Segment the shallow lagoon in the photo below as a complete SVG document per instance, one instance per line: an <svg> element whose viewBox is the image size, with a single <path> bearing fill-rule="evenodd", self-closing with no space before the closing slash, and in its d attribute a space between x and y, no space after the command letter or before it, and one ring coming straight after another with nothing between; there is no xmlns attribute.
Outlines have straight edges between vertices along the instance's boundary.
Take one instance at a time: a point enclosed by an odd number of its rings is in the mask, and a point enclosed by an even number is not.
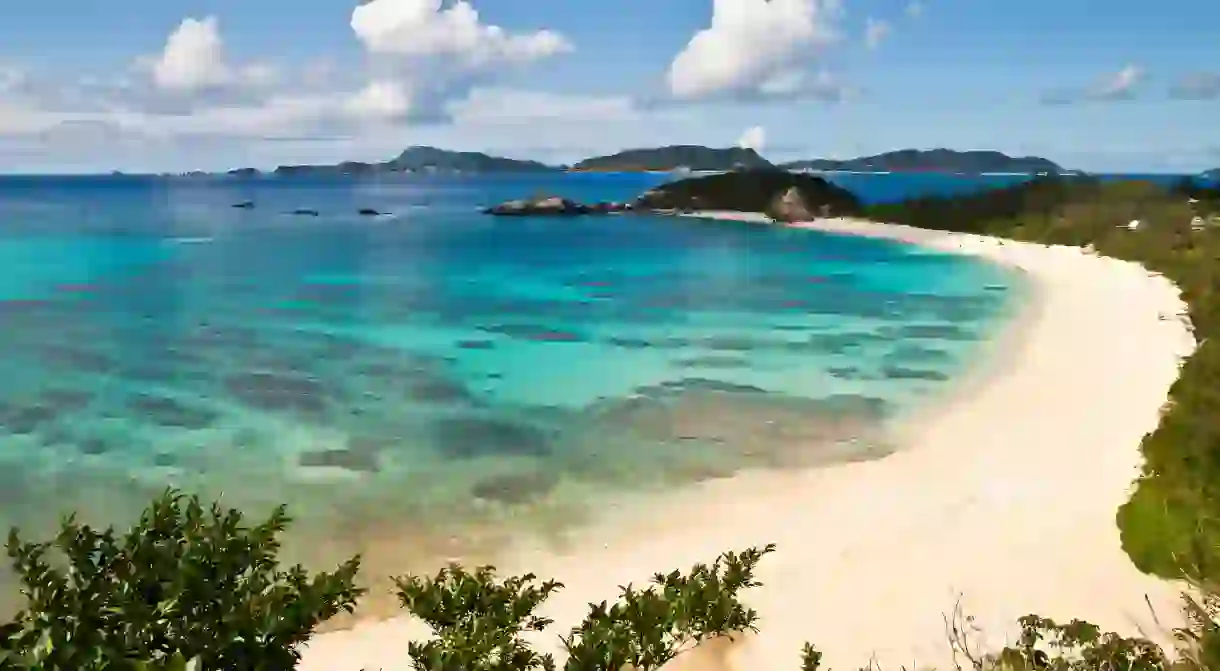
<svg viewBox="0 0 1220 671"><path fill-rule="evenodd" d="M604 496L727 475L740 468L783 468L884 455L886 420L943 392L1014 306L1020 287L1008 272L967 259L879 241L711 221L627 216L568 220L492 219L477 215L477 206L521 191L510 179L373 183L266 183L176 184L131 181L70 187L2 186L0 260L7 271L0 280L0 523L44 533L61 513L77 509L93 522L126 521L169 483L260 513L283 502L300 520L289 545L292 556L321 561L363 550L376 569L401 570L404 537L421 560L498 542L521 526L553 528L596 508ZM640 183L558 182L551 188L576 197L627 197ZM391 218L356 217L356 206L392 212ZM300 206L321 210L317 218L281 214ZM247 198L258 203L253 211L228 207Z"/></svg>

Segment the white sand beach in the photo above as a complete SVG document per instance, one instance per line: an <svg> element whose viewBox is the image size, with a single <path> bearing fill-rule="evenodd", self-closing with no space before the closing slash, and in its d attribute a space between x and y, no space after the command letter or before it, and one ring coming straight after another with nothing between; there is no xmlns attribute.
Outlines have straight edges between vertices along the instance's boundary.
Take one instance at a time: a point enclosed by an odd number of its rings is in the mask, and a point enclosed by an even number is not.
<svg viewBox="0 0 1220 671"><path fill-rule="evenodd" d="M949 665L944 619L958 599L995 646L1014 636L1017 618L1028 613L1067 619L1078 617L1123 634L1152 634L1180 623L1178 586L1138 573L1122 550L1114 517L1139 472L1141 437L1154 428L1180 362L1194 347L1176 286L1137 265L1065 249L842 219L811 222L798 226L839 233L879 236L982 257L1022 269L1034 281L1035 295L982 378L901 429L902 450L884 459L790 473L752 472L683 489L656 501L616 507L575 539L566 555L525 541L500 563L502 570L557 578L567 585L543 610L558 621L546 642L582 619L587 602L615 598L618 584L645 582L651 574L710 560L722 551L775 542L779 549L762 561L758 577L765 585L748 593L747 602L759 610L761 632L732 644L694 652L670 665L676 669L796 671L801 643L808 640L825 653L824 664L833 669L857 669L873 658L885 667ZM321 635L308 645L300 668L308 671L407 670L406 640L427 633L420 624L401 618ZM758 221L756 214L703 213L707 216Z"/></svg>

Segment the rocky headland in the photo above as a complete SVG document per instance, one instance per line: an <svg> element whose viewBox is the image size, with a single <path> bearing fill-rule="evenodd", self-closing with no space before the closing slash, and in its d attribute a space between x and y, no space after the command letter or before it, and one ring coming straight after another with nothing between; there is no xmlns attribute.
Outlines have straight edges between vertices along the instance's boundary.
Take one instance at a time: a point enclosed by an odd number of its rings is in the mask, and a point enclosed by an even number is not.
<svg viewBox="0 0 1220 671"><path fill-rule="evenodd" d="M854 194L820 177L772 169L748 170L677 180L648 190L631 202L582 204L562 197L550 196L508 201L485 209L486 214L501 216L575 216L631 212L665 214L699 211L763 212L777 221L803 221L818 218L859 215L864 208Z"/></svg>

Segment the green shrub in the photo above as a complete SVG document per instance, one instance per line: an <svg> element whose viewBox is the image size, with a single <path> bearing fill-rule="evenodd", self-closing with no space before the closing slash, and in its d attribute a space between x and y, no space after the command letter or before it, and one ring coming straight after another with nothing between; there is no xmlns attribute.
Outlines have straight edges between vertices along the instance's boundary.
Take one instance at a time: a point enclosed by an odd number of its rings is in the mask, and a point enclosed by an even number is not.
<svg viewBox="0 0 1220 671"><path fill-rule="evenodd" d="M651 587L640 589L625 585L616 604L592 604L585 620L560 640L567 654L564 671L589 671L631 668L642 671L654 670L700 642L756 628L757 612L743 606L739 598L741 590L760 585L753 578L757 564L774 546L724 553L710 565L697 564L685 575L677 571L655 575ZM550 580L534 586L535 574L496 580L494 567L486 566L469 572L457 565L442 570L434 579L410 577L396 579L402 606L433 628L435 640L409 644L408 653L418 671L527 671L556 669L552 655L535 653L519 636L526 631L542 631L553 622L533 613L562 584Z"/></svg>
<svg viewBox="0 0 1220 671"><path fill-rule="evenodd" d="M112 528L100 533L69 518L49 543L24 543L12 532L8 551L25 586L26 606L12 622L0 627L0 669L54 671L290 671L298 660L298 648L321 622L343 610L351 610L361 591L354 587L359 559L349 560L336 571L311 578L298 566L281 572L276 559L278 536L289 519L281 507L259 526L243 527L241 514L214 506L206 513L198 500L170 491L151 505L134 527L118 541ZM776 548L770 545L722 555L709 565L697 564L689 571L655 575L647 588L623 587L617 602L591 604L586 619L559 639L566 654L563 671L652 671L703 641L757 630L758 614L741 603L742 592L759 585L754 576L759 562ZM491 566L468 570L454 564L433 576L394 579L404 608L433 628L432 640L404 643L404 651L416 671L550 671L560 667L551 655L536 652L521 635L545 630L553 623L534 612L563 585L531 575L500 578ZM1220 668L1219 592L1199 584L1200 598L1186 600L1190 626L1176 633L1185 661L1172 665L1167 654L1150 641L1104 633L1089 623L1074 621L1065 625L1032 615L1022 618L1018 643L987 655L971 648L972 621L957 614L948 630L949 646L966 661L956 667L984 671L1050 669L1054 671L1140 671ZM821 654L807 643L801 652L801 670L819 669Z"/></svg>
<svg viewBox="0 0 1220 671"><path fill-rule="evenodd" d="M8 540L8 554L21 581L26 604L13 621L0 628L0 666L11 668L87 671L136 668L169 668L191 663L202 669L291 669L297 660L296 645L305 641L319 623L343 610L351 610L362 591L353 585L360 561L355 557L333 572L311 577L298 565L282 571L276 556L280 546L277 537L290 520L281 506L263 523L247 528L240 512L215 506L206 511L196 497L187 498L171 489L151 505L133 528L119 538L112 527L100 532L69 518L51 542L24 543L13 529Z"/></svg>

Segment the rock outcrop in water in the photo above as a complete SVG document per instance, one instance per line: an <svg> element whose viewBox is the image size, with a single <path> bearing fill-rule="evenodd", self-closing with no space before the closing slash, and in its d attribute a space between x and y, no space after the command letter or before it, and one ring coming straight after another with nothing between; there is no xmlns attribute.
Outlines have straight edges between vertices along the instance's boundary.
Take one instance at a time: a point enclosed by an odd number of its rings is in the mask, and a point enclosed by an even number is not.
<svg viewBox="0 0 1220 671"><path fill-rule="evenodd" d="M499 216L576 216L594 214L606 214L625 211L631 208L628 204L602 202L591 204L582 204L569 199L555 196L512 200L484 209L483 213Z"/></svg>

